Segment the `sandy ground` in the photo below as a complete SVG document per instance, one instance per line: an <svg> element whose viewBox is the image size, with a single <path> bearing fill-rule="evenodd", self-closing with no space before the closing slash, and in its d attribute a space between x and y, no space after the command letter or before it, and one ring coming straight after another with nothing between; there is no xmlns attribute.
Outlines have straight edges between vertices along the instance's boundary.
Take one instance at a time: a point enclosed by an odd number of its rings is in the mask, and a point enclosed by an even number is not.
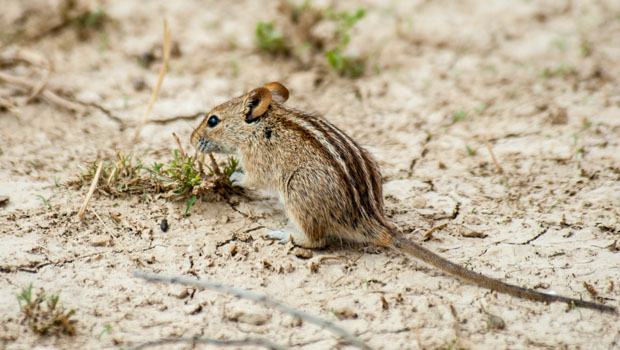
<svg viewBox="0 0 620 350"><path fill-rule="evenodd" d="M616 1L391 1L337 2L338 9L367 8L367 15L355 28L349 49L372 56L371 67L361 79L344 79L321 67L303 67L292 60L258 53L254 41L255 24L278 17L276 2L240 1L143 2L118 0L100 3L112 22L82 41L70 27L4 48L24 47L39 53L55 63L48 85L73 100L101 105L121 119L121 124L94 107L77 114L39 100L0 114L0 194L11 198L0 210L0 347L6 349L113 349L163 337L266 338L291 349L351 349L330 332L271 309L215 292L146 283L130 275L137 267L114 242L90 210L82 222L75 217L87 190L66 186L87 162L111 157L119 150L127 150L156 80L159 60L145 70L136 57L161 43L161 21L165 17L182 54L173 58L152 114L154 120L204 111L267 81L278 80L290 88L289 105L321 113L368 148L382 165L387 214L411 239L471 269L520 285L592 301L584 282L591 285L605 304L620 307L620 80L620 4ZM145 262L145 271L202 278L262 293L291 306L339 324L376 349L620 349L620 317L589 310L567 310L566 305L535 303L491 292L456 280L410 258L382 249L345 245L314 251L311 259L296 258L292 247L266 240L266 233L287 224L281 207L276 200L251 189L248 199L196 203L186 218L185 204L151 196L112 198L96 193L90 207L101 215L113 212L121 218L120 224L103 217L132 256ZM29 284L60 295L60 304L76 310L77 336L38 337L24 325L15 295ZM167 161L175 144L170 133L176 132L189 150L189 136L198 119L147 125L132 152L147 161ZM25 2L1 0L3 37L15 27ZM42 1L27 29L36 32L36 16L53 15L54 1ZM0 94L22 102L26 93L0 81ZM483 141L486 137L505 173L499 174ZM425 231L444 222L448 224L422 243ZM489 313L503 319L505 328L491 326ZM2 71L18 75L30 72L22 66ZM159 346L163 349L191 349L189 344ZM171 229L164 233L159 225L165 217ZM43 195L52 207L48 209L36 195Z"/></svg>

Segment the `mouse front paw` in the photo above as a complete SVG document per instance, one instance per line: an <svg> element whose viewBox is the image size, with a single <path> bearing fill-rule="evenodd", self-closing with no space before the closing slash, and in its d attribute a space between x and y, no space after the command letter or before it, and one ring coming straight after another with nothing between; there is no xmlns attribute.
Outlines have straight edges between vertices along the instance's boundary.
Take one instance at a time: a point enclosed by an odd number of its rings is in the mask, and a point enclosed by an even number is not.
<svg viewBox="0 0 620 350"><path fill-rule="evenodd" d="M230 177L229 179L230 179L233 185L238 186L242 186L243 181L245 177L245 174L239 171L235 171Z"/></svg>

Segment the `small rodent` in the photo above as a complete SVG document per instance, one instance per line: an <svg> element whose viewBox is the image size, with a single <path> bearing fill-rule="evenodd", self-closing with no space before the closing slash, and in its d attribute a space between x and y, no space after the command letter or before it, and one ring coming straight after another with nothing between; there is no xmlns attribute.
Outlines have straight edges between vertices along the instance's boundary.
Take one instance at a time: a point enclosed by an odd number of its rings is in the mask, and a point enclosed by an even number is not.
<svg viewBox="0 0 620 350"><path fill-rule="evenodd" d="M272 82L226 102L212 109L191 136L191 143L202 153L214 152L238 155L245 174L241 181L242 185L259 188L277 194L285 206L292 229L271 232L268 237L285 241L292 239L293 243L306 248L319 248L324 246L329 238L359 242L366 242L394 249L419 259L457 277L483 287L530 300L548 302L564 302L575 306L616 313L615 307L587 301L543 293L509 284L466 269L408 240L388 221L383 211L382 178L377 164L371 155L344 132L321 117L283 106L289 95L288 89L278 82Z"/></svg>

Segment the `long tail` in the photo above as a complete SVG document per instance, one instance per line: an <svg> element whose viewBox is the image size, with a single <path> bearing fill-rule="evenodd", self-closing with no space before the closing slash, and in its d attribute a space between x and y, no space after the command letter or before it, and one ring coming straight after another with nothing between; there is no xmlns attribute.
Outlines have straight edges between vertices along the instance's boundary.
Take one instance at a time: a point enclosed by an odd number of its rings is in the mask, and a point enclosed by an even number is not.
<svg viewBox="0 0 620 350"><path fill-rule="evenodd" d="M477 285L521 298L535 301L552 302L564 302L570 305L602 311L616 313L616 308L614 307L592 302L555 295L547 294L533 290L509 284L469 270L446 259L427 249L412 242L405 238L399 233L392 233L393 240L390 247L419 259L438 268L443 271L463 280L471 282Z"/></svg>

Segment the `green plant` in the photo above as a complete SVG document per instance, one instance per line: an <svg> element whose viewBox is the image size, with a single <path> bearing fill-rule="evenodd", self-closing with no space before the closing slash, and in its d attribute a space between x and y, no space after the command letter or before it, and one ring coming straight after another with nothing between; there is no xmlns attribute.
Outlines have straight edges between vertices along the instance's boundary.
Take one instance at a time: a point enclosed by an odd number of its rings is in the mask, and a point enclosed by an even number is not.
<svg viewBox="0 0 620 350"><path fill-rule="evenodd" d="M40 168L37 163L31 160L30 162L29 160L30 165L38 172L40 171Z"/></svg>
<svg viewBox="0 0 620 350"><path fill-rule="evenodd" d="M361 76L365 70L366 61L356 56L345 55L345 51L351 39L349 32L355 24L365 16L366 11L361 8L354 12L342 12L330 14L328 17L332 19L337 24L336 37L336 45L331 49L324 52L328 63L339 75L354 78Z"/></svg>
<svg viewBox="0 0 620 350"><path fill-rule="evenodd" d="M460 108L457 112L454 113L453 118L453 120L456 122L465 119L467 115L467 113L464 109Z"/></svg>
<svg viewBox="0 0 620 350"><path fill-rule="evenodd" d="M196 200L196 196L192 196L188 202L185 213L185 216L188 216L191 208L195 202Z"/></svg>
<svg viewBox="0 0 620 350"><path fill-rule="evenodd" d="M22 288L22 289L21 293L17 295L18 303L20 306L20 310L21 308L21 303L24 302L27 306L31 306L32 304L32 289L33 287L31 282L27 288Z"/></svg>
<svg viewBox="0 0 620 350"><path fill-rule="evenodd" d="M273 21L269 22L258 22L255 31L257 46L262 50L269 53L274 54L284 54L288 52L287 46L286 48L283 35L280 30L276 28Z"/></svg>
<svg viewBox="0 0 620 350"><path fill-rule="evenodd" d="M98 7L96 11L91 11L86 17L83 23L84 27L89 28L93 27L96 24L102 20L105 13L102 7Z"/></svg>
<svg viewBox="0 0 620 350"><path fill-rule="evenodd" d="M99 333L98 338L98 339L102 339L101 338L104 334L109 333L111 332L112 328L110 324L106 324L104 327L104 329Z"/></svg>
<svg viewBox="0 0 620 350"><path fill-rule="evenodd" d="M487 107L484 103L480 102L475 108L475 112L478 114L482 114L485 110Z"/></svg>
<svg viewBox="0 0 620 350"><path fill-rule="evenodd" d="M561 77L576 76L577 72L574 66L568 65L563 64L554 69L548 68L544 68L538 76L540 78L548 78Z"/></svg>
<svg viewBox="0 0 620 350"><path fill-rule="evenodd" d="M107 18L107 16L103 8L104 7L99 6L96 10L86 12L74 18L74 20L78 25L84 29L99 29Z"/></svg>
<svg viewBox="0 0 620 350"><path fill-rule="evenodd" d="M50 210L52 210L52 207L43 195L38 194L38 195L35 196L39 198L42 200L44 206L45 206Z"/></svg>
<svg viewBox="0 0 620 350"><path fill-rule="evenodd" d="M592 46L590 42L588 41L582 41L580 44L580 52L583 57L587 57L591 55L592 51Z"/></svg>
<svg viewBox="0 0 620 350"><path fill-rule="evenodd" d="M172 159L167 162L155 162L150 166L144 165L142 161L130 155L125 155L121 152L117 153L115 160L104 161L98 183L98 192L114 196L135 195L141 195L143 202L147 199L147 193L160 194L165 198L189 198L190 202L186 212L200 195L215 194L225 197L240 190L233 188L230 176L240 170L238 161L233 157L227 158L227 164L220 170L218 166L217 171L175 148ZM90 185L98 167L98 162L92 162L85 167L77 180L68 183L80 186Z"/></svg>
<svg viewBox="0 0 620 350"><path fill-rule="evenodd" d="M232 175L232 174L236 172L241 171L241 169L239 166L238 160L234 157L229 157L227 160L227 164L224 168L224 176L229 179Z"/></svg>
<svg viewBox="0 0 620 350"><path fill-rule="evenodd" d="M191 156L180 156L179 152L176 148L173 152L173 158L167 165L156 164L160 175L163 171L168 179L166 179L172 182L172 191L179 196L183 196L191 192L193 188L201 183L200 171L195 166L195 164Z"/></svg>
<svg viewBox="0 0 620 350"><path fill-rule="evenodd" d="M40 335L65 334L72 336L76 334L75 326L76 321L70 318L76 313L73 309L66 311L59 305L60 295L52 295L48 298L43 290L34 298L32 283L26 288L22 288L21 293L17 295L17 300L25 321L34 332Z"/></svg>
<svg viewBox="0 0 620 350"><path fill-rule="evenodd" d="M472 156L476 154L476 151L472 149L467 145L465 146L466 148L467 154L470 156Z"/></svg>

